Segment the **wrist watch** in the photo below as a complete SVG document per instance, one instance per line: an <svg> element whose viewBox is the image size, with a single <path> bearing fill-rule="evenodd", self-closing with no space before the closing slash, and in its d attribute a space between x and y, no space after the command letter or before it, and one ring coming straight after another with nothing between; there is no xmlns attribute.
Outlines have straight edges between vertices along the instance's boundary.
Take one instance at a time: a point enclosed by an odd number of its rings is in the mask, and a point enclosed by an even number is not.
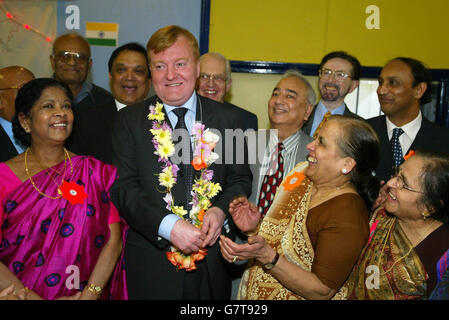
<svg viewBox="0 0 449 320"><path fill-rule="evenodd" d="M278 261L280 256L278 252L276 252L276 254L272 261L271 262L264 265L263 268L266 270L271 270L275 265Z"/></svg>

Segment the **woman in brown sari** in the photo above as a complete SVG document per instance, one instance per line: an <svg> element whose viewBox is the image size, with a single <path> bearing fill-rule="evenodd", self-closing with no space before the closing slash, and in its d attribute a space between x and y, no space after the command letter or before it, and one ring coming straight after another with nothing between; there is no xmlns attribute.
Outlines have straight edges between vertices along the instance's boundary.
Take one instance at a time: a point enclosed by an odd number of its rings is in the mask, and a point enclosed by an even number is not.
<svg viewBox="0 0 449 320"><path fill-rule="evenodd" d="M284 179L266 216L261 220L257 208L243 197L234 200L230 205L230 212L238 228L248 234L248 243L238 244L223 236L220 243L223 257L228 261L252 259L242 278L238 295L238 299L345 299L346 291L341 289L368 238L368 209L377 195L379 188L378 180L372 176L372 171L376 168L379 156L379 145L377 137L371 127L362 121L339 116L332 116L322 128L316 140L307 146L310 153L307 162L299 163Z"/></svg>
<svg viewBox="0 0 449 320"><path fill-rule="evenodd" d="M449 263L449 155L418 151L409 158L398 168L387 184L384 204L376 210L371 218L371 236L360 257L346 285L349 290L349 299L374 299L391 300L428 299L438 282L437 290L446 292L435 292L432 298L441 299L447 295L447 274L446 283L443 290L443 284Z"/></svg>

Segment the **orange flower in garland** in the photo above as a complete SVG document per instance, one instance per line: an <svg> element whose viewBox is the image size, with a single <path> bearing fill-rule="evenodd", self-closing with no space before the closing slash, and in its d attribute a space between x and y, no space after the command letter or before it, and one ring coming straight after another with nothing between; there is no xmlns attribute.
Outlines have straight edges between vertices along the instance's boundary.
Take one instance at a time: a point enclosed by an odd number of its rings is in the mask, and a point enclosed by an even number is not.
<svg viewBox="0 0 449 320"><path fill-rule="evenodd" d="M289 176L283 184L282 182L282 185L286 191L291 191L300 185L303 179L304 179L304 175L302 171L300 172L296 172Z"/></svg>
<svg viewBox="0 0 449 320"><path fill-rule="evenodd" d="M185 255L178 251L171 251L166 253L167 257L167 259L178 269L176 270L183 269L187 271L192 271L197 269L195 262L203 260L207 253L207 249L201 249L197 252L189 255Z"/></svg>
<svg viewBox="0 0 449 320"><path fill-rule="evenodd" d="M406 160L415 154L415 151L411 150L410 150L408 154L404 156L404 160Z"/></svg>
<svg viewBox="0 0 449 320"><path fill-rule="evenodd" d="M64 181L60 188L58 188L58 193L60 193L62 197L68 201L73 205L78 204L83 204L85 200L87 197L87 195L84 190L84 187L75 183L76 182L70 182Z"/></svg>

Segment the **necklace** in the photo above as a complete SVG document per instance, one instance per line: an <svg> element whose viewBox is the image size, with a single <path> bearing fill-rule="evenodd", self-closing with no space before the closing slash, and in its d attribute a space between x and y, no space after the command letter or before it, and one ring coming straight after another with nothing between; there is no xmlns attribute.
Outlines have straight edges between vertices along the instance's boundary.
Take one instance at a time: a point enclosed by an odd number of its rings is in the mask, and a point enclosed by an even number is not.
<svg viewBox="0 0 449 320"><path fill-rule="evenodd" d="M351 182L349 181L347 181L341 185L337 187L331 188L328 191L317 197L316 195L318 194L318 190L317 188L315 189L316 191L312 198L314 198L312 202L317 203L321 203L322 200L327 198L327 197L333 193L342 189L349 185Z"/></svg>
<svg viewBox="0 0 449 320"><path fill-rule="evenodd" d="M67 158L68 158L70 165L71 170L71 174L73 174L73 169L71 159L69 154L67 150L64 148L64 171L61 184L58 184L55 180L52 175L50 175L46 168L40 162L35 156L36 160L41 167L43 167L47 174L58 187L58 196L54 197L55 196L50 196L41 191L36 185L31 176L29 172L27 161L27 155L29 150L31 150L30 148L26 148L24 159L25 163L25 170L28 177L34 189L41 195L54 200L61 198L62 193L60 189L61 186L64 181L65 174L66 170L66 164ZM53 169L52 170L58 173L59 175L59 172Z"/></svg>
<svg viewBox="0 0 449 320"><path fill-rule="evenodd" d="M410 248L407 253L394 262L392 266L387 270L383 273L380 275L385 275L391 271L395 265L407 257L411 252L420 242L426 238L428 234L427 233L435 223L438 220L435 220L425 229L424 236L420 236L420 237ZM396 217L394 221L391 225L388 231L387 236L385 239L384 243L380 252L383 253L387 242L389 241L391 233L393 226L395 226L397 221ZM381 254L378 264L378 268L380 271L379 267L382 261L383 254Z"/></svg>

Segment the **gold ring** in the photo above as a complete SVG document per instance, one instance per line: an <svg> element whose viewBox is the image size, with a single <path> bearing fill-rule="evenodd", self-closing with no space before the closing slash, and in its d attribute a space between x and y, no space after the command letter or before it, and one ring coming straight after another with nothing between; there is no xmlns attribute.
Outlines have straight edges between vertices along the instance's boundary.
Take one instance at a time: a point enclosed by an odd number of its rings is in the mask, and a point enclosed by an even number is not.
<svg viewBox="0 0 449 320"><path fill-rule="evenodd" d="M234 257L232 263L235 263L238 257L237 255L235 256Z"/></svg>

